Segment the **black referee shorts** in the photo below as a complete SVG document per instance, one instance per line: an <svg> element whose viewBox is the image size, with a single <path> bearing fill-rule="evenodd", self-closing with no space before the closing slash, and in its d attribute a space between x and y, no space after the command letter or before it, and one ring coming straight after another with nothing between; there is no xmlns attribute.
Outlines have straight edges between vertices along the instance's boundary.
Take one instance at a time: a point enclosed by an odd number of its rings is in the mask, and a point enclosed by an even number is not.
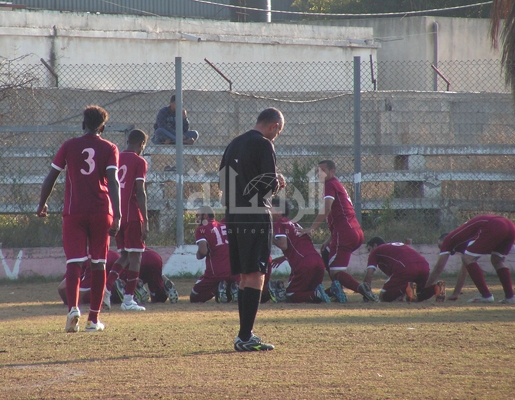
<svg viewBox="0 0 515 400"><path fill-rule="evenodd" d="M257 214L231 214L227 213L226 218L227 238L228 236L231 270L231 274L246 274L254 272L260 272L264 274L267 272L268 264L271 250L272 236L272 226L271 217L269 213Z"/></svg>

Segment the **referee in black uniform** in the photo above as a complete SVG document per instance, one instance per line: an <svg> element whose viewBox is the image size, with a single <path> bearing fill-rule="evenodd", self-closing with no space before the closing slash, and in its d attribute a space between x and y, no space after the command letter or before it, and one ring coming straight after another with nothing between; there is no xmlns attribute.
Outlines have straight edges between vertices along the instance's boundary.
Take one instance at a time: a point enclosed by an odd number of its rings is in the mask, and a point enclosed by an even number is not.
<svg viewBox="0 0 515 400"><path fill-rule="evenodd" d="M273 142L284 127L284 118L281 112L274 108L268 108L261 112L253 129L235 138L226 148L220 166L220 187L223 192L222 201L226 208L226 223L229 246L231 270L232 274L240 274L241 278L238 295L238 304L240 323L240 330L234 342L234 348L238 351L254 351L273 350L274 346L263 342L252 331L259 305L264 283L264 277L267 270L271 248L272 226L269 198L285 186L284 176L276 173L276 160Z"/></svg>

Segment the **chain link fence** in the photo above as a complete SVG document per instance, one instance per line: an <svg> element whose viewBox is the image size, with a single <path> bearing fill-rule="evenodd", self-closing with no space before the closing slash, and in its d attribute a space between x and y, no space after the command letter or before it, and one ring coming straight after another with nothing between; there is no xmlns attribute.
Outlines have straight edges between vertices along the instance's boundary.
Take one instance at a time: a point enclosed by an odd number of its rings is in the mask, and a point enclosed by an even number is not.
<svg viewBox="0 0 515 400"><path fill-rule="evenodd" d="M191 128L201 134L195 145L183 147L184 176L180 180L174 170L176 162L176 146L148 144L144 156L149 164L147 186L152 233L148 244L172 244L175 240L177 182L183 182L185 242L192 243L192 212L201 204L211 204L221 214L217 171L223 150L232 138L253 127L258 113L266 107L276 107L284 113L286 125L275 144L279 169L289 180L286 195L293 205L292 217L303 223L311 221L317 213L321 192L316 176L316 165L322 159L332 159L336 163L338 176L361 211L362 223L366 236L379 234L389 241L401 241L411 237L414 243L433 243L441 233L479 213L496 213L510 217L513 212L513 148L515 122L510 94L502 82L498 60L439 63L438 74L429 62L390 63L361 60L360 147L356 148L354 77L354 62L254 63L223 63L214 65L207 60L202 64L183 63L182 68L183 107L187 110ZM136 127L145 130L152 138L157 111L167 105L175 89L175 67L174 63L131 65L83 65L61 66L54 70L44 65L25 65L19 59L0 64L0 138L2 142L0 164L0 220L18 222L1 231L5 247L15 224L23 229L20 219L34 215L42 183L55 153L64 140L81 134L82 111L87 104L99 104L110 113L109 123L103 136L124 150L127 132ZM57 217L62 208L64 180L63 173L48 204ZM45 227L30 227L43 238L60 236L45 234ZM34 239L31 244L48 245L47 241ZM356 155L361 169L356 171Z"/></svg>

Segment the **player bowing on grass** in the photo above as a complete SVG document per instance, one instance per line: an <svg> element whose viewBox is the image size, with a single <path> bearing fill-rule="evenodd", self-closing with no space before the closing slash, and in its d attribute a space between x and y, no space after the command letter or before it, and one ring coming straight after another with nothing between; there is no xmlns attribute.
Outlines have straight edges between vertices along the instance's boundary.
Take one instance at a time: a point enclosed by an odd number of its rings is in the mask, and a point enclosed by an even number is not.
<svg viewBox="0 0 515 400"><path fill-rule="evenodd" d="M303 302L319 303L322 302L330 302L330 298L325 292L322 282L325 274L324 262L312 243L311 238L307 235L298 232L296 231L302 227L287 218L289 214L289 205L287 201L284 201L282 210L280 198L272 198L272 217L274 222L273 229L273 244L280 248L291 266L291 273L286 288L286 298L288 302L298 303Z"/></svg>
<svg viewBox="0 0 515 400"><path fill-rule="evenodd" d="M369 253L368 263L364 281L371 286L373 273L379 268L384 273L388 276L379 296L380 301L389 302L406 297L407 301L424 301L436 295L436 302L443 302L445 299L445 283L439 280L436 284L425 287L430 269L427 260L411 247L402 243L386 243L382 237L374 237L367 242L367 249Z"/></svg>
<svg viewBox="0 0 515 400"><path fill-rule="evenodd" d="M229 247L227 237L227 230L224 220L220 221L216 221L213 209L208 206L204 206L197 209L196 219L197 227L195 233L197 248L196 258L200 260L205 258L205 270L201 277L195 282L190 294L190 303L206 302L215 297L215 301L221 303L238 302L238 298L240 275L238 274L232 275L231 270L229 256ZM270 283L271 268L268 269L265 275L264 287L269 290L263 290L260 303L264 303L272 299L273 302L278 302L278 295ZM276 284L281 281L275 281L272 283Z"/></svg>
<svg viewBox="0 0 515 400"><path fill-rule="evenodd" d="M66 332L77 332L79 328L80 310L78 306L80 280L83 263L91 256L91 271L92 277L90 310L85 330L91 332L104 330L104 326L98 319L102 302L106 278L105 267L109 242L109 235L115 236L120 226L120 203L119 184L117 176L119 152L116 145L100 137L108 118L108 112L99 106L88 106L84 111L83 127L84 135L67 141L60 147L52 163L51 169L43 183L37 213L38 217L46 217L48 207L46 202L52 192L59 174L66 168L65 195L63 213L63 245L67 263L66 274L66 291L69 309L65 328Z"/></svg>
<svg viewBox="0 0 515 400"><path fill-rule="evenodd" d="M324 182L324 201L323 206L310 228L299 230L300 232L310 234L321 226L322 222L326 219L331 235L322 246L322 251L328 250L328 268L330 276L333 281L329 292L340 302L345 303L347 299L342 286L359 293L369 300L378 301L377 296L370 290L370 286L366 282L360 283L346 272L352 252L358 249L364 243L364 234L355 215L355 211L347 191L335 176L335 163L331 160L323 160L318 163L318 170L319 180Z"/></svg>
<svg viewBox="0 0 515 400"><path fill-rule="evenodd" d="M197 280L190 293L190 302L205 302L215 297L217 302L226 303L230 301L238 301L238 286L240 279L239 274L233 275L231 273L229 257L229 248L225 223L216 221L213 209L208 206L204 206L197 209L196 220L198 226L195 231L196 243L198 247L196 255L197 259L205 259L206 268L202 276Z"/></svg>
<svg viewBox="0 0 515 400"><path fill-rule="evenodd" d="M114 264L107 278L103 304L109 310L111 306L110 298L113 285L122 270L128 266L124 298L121 309L125 311L145 311L145 307L138 305L133 298L136 287L138 283L142 254L145 249L145 240L149 231L147 207L147 197L145 187L147 168L147 161L140 156L146 145L148 137L145 132L135 129L130 132L127 141L127 149L120 153L119 160L119 171L118 176L120 181L122 218L120 230L116 236L116 244L121 256Z"/></svg>
<svg viewBox="0 0 515 400"><path fill-rule="evenodd" d="M505 257L510 251L515 240L515 226L511 220L500 216L492 215L480 215L468 221L450 233L442 235L438 242L440 253L438 260L428 279L426 286L433 284L444 269L449 257L457 252L461 254L462 268L465 267L480 293L480 295L469 300L469 302L490 303L495 301L486 283L483 272L477 262L480 256L490 254L491 263L495 270L503 287L505 298L499 301L502 303L515 304L515 299L510 270L504 262ZM461 280L465 277L460 271Z"/></svg>

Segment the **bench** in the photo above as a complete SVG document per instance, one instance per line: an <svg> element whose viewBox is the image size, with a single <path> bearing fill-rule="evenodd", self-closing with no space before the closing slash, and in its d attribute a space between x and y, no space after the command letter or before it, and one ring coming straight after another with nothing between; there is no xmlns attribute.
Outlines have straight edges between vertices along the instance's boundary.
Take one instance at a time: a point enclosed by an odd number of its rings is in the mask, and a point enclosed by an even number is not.
<svg viewBox="0 0 515 400"><path fill-rule="evenodd" d="M445 181L462 181L515 182L515 171L507 167L502 170L446 170L425 169L425 158L433 156L515 156L512 146L494 144L466 146L453 145L364 145L361 149L362 156L393 156L391 169L387 171L371 172L361 172L361 182L366 184L375 182L392 183L397 186L394 191L396 197L362 199L361 210L381 210L388 202L388 207L397 210L422 209L439 209L449 205L452 200L441 198L441 183ZM28 158L51 158L55 155L56 147L16 146L12 147L4 146L0 153L5 162L19 158L19 163L27 169L14 173L7 173L0 175L0 185L13 186L34 185L29 189L31 199L39 193L40 187L50 167L47 160L43 168L38 163L32 172L24 160ZM176 172L166 172L149 169L147 180L149 187L149 209L157 209L175 207L174 189L161 189L167 184L180 182L196 184L218 183L217 165L211 165L208 171L194 172L186 167L182 177L178 177ZM276 145L277 158L286 157L314 157L318 159L344 156L353 157L354 151L352 146L337 145L333 146ZM183 155L206 157L221 157L226 146L183 146ZM31 129L35 132L77 131L78 127L74 125L61 126L0 127L0 132L26 132ZM148 144L143 156L176 154L176 146ZM121 124L108 124L105 129L112 132L129 132L134 126ZM509 202L494 199L490 202L501 210L510 211L515 207ZM0 212L10 212L26 207L7 202L0 207ZM349 171L337 175L341 182L354 183L354 173ZM460 200L460 204L471 209L480 205L480 198L476 201ZM318 180L314 173L307 182L314 183ZM65 174L60 175L58 182L63 184ZM190 204L185 199L185 208L191 208ZM294 177L286 176L287 181L292 182Z"/></svg>
<svg viewBox="0 0 515 400"><path fill-rule="evenodd" d="M512 147L505 145L478 145L472 146L450 145L362 145L361 150L361 154L366 156L377 155L394 155L404 156L419 155L426 156L473 155L514 155L515 153ZM277 157L286 156L324 156L337 154L338 155L353 155L354 151L353 146L348 145L315 145L311 146L301 145L276 145L275 149ZM183 155L218 156L222 156L225 150L226 146L183 146ZM172 145L160 145L148 144L144 152L143 156L158 155L176 155L176 146Z"/></svg>
<svg viewBox="0 0 515 400"><path fill-rule="evenodd" d="M21 157L43 157L48 156L44 150L50 148L55 152L57 149L65 140L82 135L83 130L81 125L74 124L68 125L36 125L14 126L0 126L0 142L3 146L0 152L3 156L9 156L9 152L19 153ZM128 133L134 128L134 124L108 123L105 127L102 137L115 143L119 146L125 145ZM45 145L40 149L42 144ZM53 147L49 145L53 143Z"/></svg>

